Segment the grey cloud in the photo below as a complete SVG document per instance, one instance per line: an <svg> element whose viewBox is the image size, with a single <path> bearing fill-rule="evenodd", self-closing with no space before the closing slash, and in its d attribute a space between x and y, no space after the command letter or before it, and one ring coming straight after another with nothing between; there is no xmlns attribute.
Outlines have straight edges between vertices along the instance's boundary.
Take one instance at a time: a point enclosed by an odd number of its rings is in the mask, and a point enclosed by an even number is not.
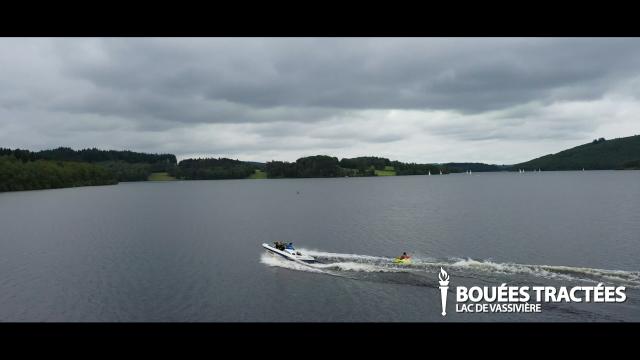
<svg viewBox="0 0 640 360"><path fill-rule="evenodd" d="M608 120L601 117L589 117L588 110L570 114L561 113L562 103L552 105L552 110L538 102L534 102L526 105L494 112L486 113L481 117L477 115L468 117L462 116L452 117L450 121L445 124L425 125L426 129L433 134L445 136L467 141L496 140L511 140L524 141L580 139L597 130L598 127Z"/></svg>
<svg viewBox="0 0 640 360"><path fill-rule="evenodd" d="M472 41L465 39L371 39L199 39L181 42L174 39L104 39L96 41L104 60L92 62L70 59L78 54L71 51L60 51L67 61L66 72L94 84L124 92L151 91L159 96L174 97L200 96L213 102L224 101L251 107L318 107L356 109L410 108L415 109L446 109L469 113L481 112L547 98L554 100L602 96L615 81L636 70L634 61L640 54L639 39L479 39ZM446 44L443 50L433 46Z"/></svg>
<svg viewBox="0 0 640 360"><path fill-rule="evenodd" d="M167 128L178 127L186 124L205 123L252 123L286 121L293 122L312 122L321 120L344 113L343 109L312 107L305 108L297 107L280 107L258 108L245 104L235 103L224 100L209 100L194 96L185 97L165 96L161 94L146 92L127 93L110 89L103 89L98 91L92 91L75 98L66 98L49 106L50 110L80 114L86 113L107 116L115 116L132 118L137 120L137 124L142 128Z"/></svg>
<svg viewBox="0 0 640 360"><path fill-rule="evenodd" d="M304 38L249 38L215 39L147 38L65 39L0 39L0 110L12 115L2 119L12 136L0 134L0 140L13 141L22 133L25 139L36 133L39 142L63 145L94 143L121 145L132 140L148 151L203 152L276 152L281 150L336 149L362 145L398 146L433 135L440 141L523 140L585 138L598 131L606 112L596 114L571 110L558 115L548 112L564 102L587 101L598 103L611 94L637 99L640 95L640 76L637 60L640 56L640 39L580 39L492 38L488 39ZM369 112L390 110L423 111L424 117L415 122L405 121L402 126L380 120ZM229 137L249 137L252 141L191 140L205 124L212 133L228 131ZM429 115L435 110L447 113L446 122L432 122ZM120 139L98 138L100 130ZM56 119L57 130L51 130L49 118Z"/></svg>

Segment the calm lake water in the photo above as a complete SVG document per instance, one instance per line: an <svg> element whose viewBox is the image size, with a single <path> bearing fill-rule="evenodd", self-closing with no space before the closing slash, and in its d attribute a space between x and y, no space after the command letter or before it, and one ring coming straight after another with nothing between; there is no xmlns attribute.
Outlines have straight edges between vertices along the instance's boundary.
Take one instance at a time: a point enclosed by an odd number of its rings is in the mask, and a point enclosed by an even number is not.
<svg viewBox="0 0 640 360"><path fill-rule="evenodd" d="M640 171L589 171L585 172L494 173L365 178L145 182L116 185L0 194L0 321L384 321L640 321ZM605 285L626 286L627 302L614 304L542 304L541 314L456 314L451 300L456 296L450 289L448 315L442 318L437 275L441 266L451 275L451 286L546 285L552 286ZM277 240L290 242L319 259L323 264L306 266L265 254L260 244ZM393 265L390 260L407 250L415 259L411 266Z"/></svg>

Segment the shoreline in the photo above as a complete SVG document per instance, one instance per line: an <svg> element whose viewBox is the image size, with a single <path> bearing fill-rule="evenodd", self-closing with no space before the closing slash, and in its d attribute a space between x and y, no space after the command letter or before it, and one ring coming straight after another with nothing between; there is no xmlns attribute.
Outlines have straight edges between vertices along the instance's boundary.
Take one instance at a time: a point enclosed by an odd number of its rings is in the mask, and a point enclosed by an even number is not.
<svg viewBox="0 0 640 360"><path fill-rule="evenodd" d="M396 175L341 177L289 177L267 178L249 178L209 179L184 179L156 180L121 181L114 184L81 185L79 186L61 187L8 191L2 191L0 194L7 193L27 192L53 190L80 188L111 186L117 186L118 184L141 183L166 183L179 182L202 181L216 181L233 180L237 181L246 180L262 180L307 179L342 179L365 178L382 178L405 177L413 176L422 177L452 175L470 175L465 173L448 173L450 174L414 175ZM640 171L640 169L600 169L596 170L584 170L584 172L623 171L623 172L632 171ZM530 171L524 173L550 173L573 172L583 172L583 170L548 170L538 172ZM497 174L499 173L506 174L510 173L521 174L516 171L483 171L470 174L474 175L479 173L484 174Z"/></svg>

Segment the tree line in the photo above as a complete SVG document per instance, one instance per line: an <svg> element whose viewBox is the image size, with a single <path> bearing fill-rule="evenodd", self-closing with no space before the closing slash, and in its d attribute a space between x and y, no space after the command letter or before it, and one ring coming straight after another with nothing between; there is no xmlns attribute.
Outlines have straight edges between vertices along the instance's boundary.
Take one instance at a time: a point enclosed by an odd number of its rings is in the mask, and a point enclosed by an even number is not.
<svg viewBox="0 0 640 360"><path fill-rule="evenodd" d="M485 172L506 171L512 168L508 165L497 165L481 163L456 163L452 162L444 164L450 171L455 173L462 172L470 171L475 172Z"/></svg>
<svg viewBox="0 0 640 360"><path fill-rule="evenodd" d="M259 166L253 163L249 163L225 158L200 158L196 159L188 159L180 161L178 166L172 168L168 174L179 179L192 180L205 180L228 179L241 179L249 177Z"/></svg>
<svg viewBox="0 0 640 360"><path fill-rule="evenodd" d="M354 158L344 158L339 162L339 166L343 168L354 169L359 171L364 172L372 168L376 170L384 170L386 166L391 166L391 162L388 158L374 157L358 157Z"/></svg>
<svg viewBox="0 0 640 360"><path fill-rule="evenodd" d="M0 156L5 155L12 155L21 160L26 161L32 161L40 159L45 160L87 162L91 163L115 161L122 161L128 163L167 164L176 164L176 156L172 154L152 154L136 152L126 150L122 151L116 150L100 150L95 148L76 150L66 147L59 147L59 148L34 152L27 150L17 149L13 150L6 148L0 148Z"/></svg>
<svg viewBox="0 0 640 360"><path fill-rule="evenodd" d="M317 177L368 176L376 176L376 170L380 171L385 170L391 167L396 175L426 175L430 173L437 174L441 171L445 174L451 172L447 167L435 164L428 164L406 163L396 161L392 161L386 158L376 157L368 157L344 158L339 161L336 157L332 157L324 155L319 155L315 156L305 157L299 159L295 162L273 161L267 162L265 167L268 178L294 178Z"/></svg>
<svg viewBox="0 0 640 360"><path fill-rule="evenodd" d="M265 169L268 178L298 178L321 177L337 177L341 175L338 158L324 155L317 155L297 159L294 163L279 161L266 162Z"/></svg>
<svg viewBox="0 0 640 360"><path fill-rule="evenodd" d="M396 172L396 175L426 175L430 173L437 174L440 170L444 175L452 172L448 167L440 165L434 164L403 163L398 161L394 161L390 163L394 168Z"/></svg>
<svg viewBox="0 0 640 360"><path fill-rule="evenodd" d="M124 181L145 181L152 172L168 171L176 166L176 156L171 154L151 154L128 151L100 150L95 148L79 150L64 147L34 152L29 150L0 148L0 175L0 191L28 190L93 185L100 185L113 184Z"/></svg>
<svg viewBox="0 0 640 360"><path fill-rule="evenodd" d="M25 161L13 155L0 155L0 192L7 191L14 191L59 188L95 185L103 185L116 184L118 181L113 173L102 167L94 164L77 162L57 161L36 159L32 161Z"/></svg>
<svg viewBox="0 0 640 360"><path fill-rule="evenodd" d="M34 152L28 150L16 149L0 148L0 156L7 155L11 155L22 161L33 161L40 160L63 161L90 163L95 164L102 167L114 175L117 181L137 181L146 180L151 173L156 172L166 172L175 167L176 161L175 155L171 154L151 154L128 151L89 149L76 150L66 147L59 147L59 148Z"/></svg>
<svg viewBox="0 0 640 360"><path fill-rule="evenodd" d="M0 148L0 191L42 189L77 186L114 184L121 181L145 181L152 172L165 172L179 179L191 180L220 179L246 179L257 170L265 171L268 178L293 178L363 176L374 176L383 171L397 175L421 175L460 172L471 170L475 172L523 169L562 170L599 169L640 169L640 135L610 140L599 138L590 143L515 165L492 165L480 163L459 163L429 164L407 163L371 156L340 159L324 155L301 157L294 162L272 161L265 163L243 161L225 158L209 158L187 159L178 162L174 154L152 154L124 151L91 149L75 150L65 147L34 152L28 150Z"/></svg>
<svg viewBox="0 0 640 360"><path fill-rule="evenodd" d="M269 178L295 178L361 176L377 176L376 172L392 169L394 175L424 175L440 171L447 173L453 171L445 166L433 164L402 163L385 158L372 156L340 159L324 155L301 157L294 162L272 161L266 163L248 162L226 158L208 158L186 159L178 162L174 154L150 154L125 151L90 149L74 150L65 146L54 149L34 152L29 150L0 148L0 153L3 178L2 191L21 189L53 188L71 186L109 184L125 181L145 181L154 172L165 172L178 179L191 180L242 179L250 177L257 170L263 170Z"/></svg>

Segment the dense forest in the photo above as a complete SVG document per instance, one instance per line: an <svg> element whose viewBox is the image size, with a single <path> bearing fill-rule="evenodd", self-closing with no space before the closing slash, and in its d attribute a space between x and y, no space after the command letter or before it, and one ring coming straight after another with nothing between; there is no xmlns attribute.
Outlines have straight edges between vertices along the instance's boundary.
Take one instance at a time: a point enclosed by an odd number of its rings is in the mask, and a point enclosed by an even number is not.
<svg viewBox="0 0 640 360"><path fill-rule="evenodd" d="M434 164L403 163L398 161L392 161L391 164L395 170L397 175L426 175L430 173L438 174L441 170L443 174L447 174L451 172L450 169L445 166L441 166Z"/></svg>
<svg viewBox="0 0 640 360"><path fill-rule="evenodd" d="M202 159L198 159L188 159L180 161L177 167L172 168L168 171L169 175L179 179L192 180L236 179L243 179L249 177L261 166L256 163L251 163L225 158L208 158Z"/></svg>
<svg viewBox="0 0 640 360"><path fill-rule="evenodd" d="M113 184L124 181L145 181L154 172L167 172L176 166L176 156L171 154L150 154L126 151L90 149L76 150L64 147L34 152L28 150L0 148L0 191L43 189L91 185Z"/></svg>
<svg viewBox="0 0 640 360"><path fill-rule="evenodd" d="M151 154L128 151L124 151L91 149L75 150L65 147L60 147L55 149L32 152L28 150L0 148L0 156L9 155L26 162L40 160L63 161L68 162L89 163L94 164L106 170L118 181L142 181L147 179L152 172L167 172L176 166L176 159L175 155L169 154Z"/></svg>
<svg viewBox="0 0 640 360"><path fill-rule="evenodd" d="M595 139L590 143L582 145L554 154L544 156L519 164L513 165L513 169L520 169L529 170L540 169L544 171L557 170L583 170L630 169L640 169L640 134L635 136L620 138L611 140L607 140L603 138Z"/></svg>
<svg viewBox="0 0 640 360"><path fill-rule="evenodd" d="M388 158L372 157L358 157L354 158L343 158L339 163L340 167L344 168L355 169L359 171L364 172L372 168L375 170L384 170L386 166L391 166L391 162Z"/></svg>
<svg viewBox="0 0 640 360"><path fill-rule="evenodd" d="M313 156L300 158L294 163L279 161L275 161L267 162L265 169L269 178L298 178L321 177L334 177L343 176L339 166L338 158L322 155Z"/></svg>
<svg viewBox="0 0 640 360"><path fill-rule="evenodd" d="M446 167L433 164L404 163L397 161L392 161L386 158L372 157L342 158L339 162L337 158L323 155L318 155L298 159L295 163L279 161L266 162L266 170L268 178L298 178L313 177L374 176L386 172L396 175L426 175L430 173L437 174L441 171L445 174L451 172Z"/></svg>
<svg viewBox="0 0 640 360"><path fill-rule="evenodd" d="M162 164L176 164L176 157L172 154L151 154L128 151L104 150L100 150L95 148L79 150L74 150L67 147L59 147L59 148L34 152L28 150L0 148L0 156L5 155L12 155L21 160L26 160L31 161L40 159L45 160L70 161L95 163L99 162L120 161L131 163Z"/></svg>
<svg viewBox="0 0 640 360"><path fill-rule="evenodd" d="M5 191L13 191L43 189L60 188L80 186L117 184L117 180L113 174L104 168L95 164L66 161L57 161L36 159L31 161L17 158L13 155L0 155L0 192Z"/></svg>

